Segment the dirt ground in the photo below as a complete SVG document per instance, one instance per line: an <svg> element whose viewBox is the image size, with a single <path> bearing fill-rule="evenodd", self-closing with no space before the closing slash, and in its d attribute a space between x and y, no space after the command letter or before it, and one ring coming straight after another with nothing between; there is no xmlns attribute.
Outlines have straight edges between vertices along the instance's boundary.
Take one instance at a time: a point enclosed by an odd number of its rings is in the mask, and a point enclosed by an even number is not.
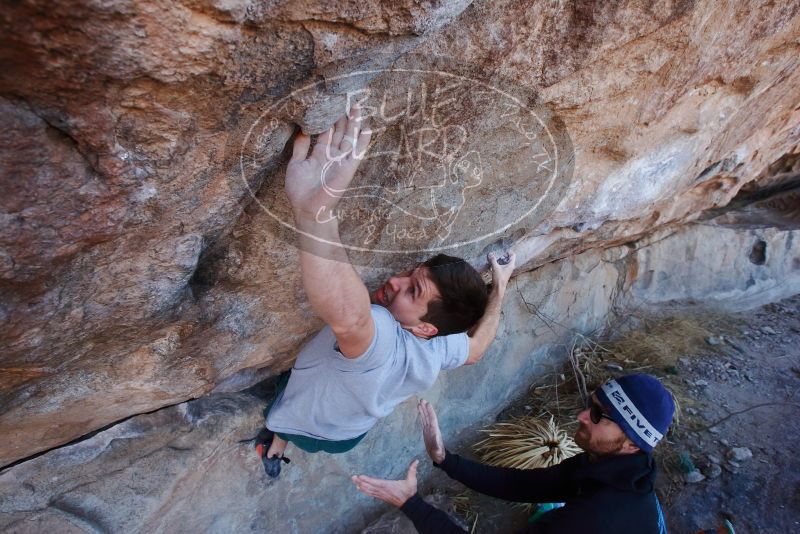
<svg viewBox="0 0 800 534"><path fill-rule="evenodd" d="M684 407L684 430L677 433L673 448L688 454L707 479L695 483L682 485L669 497L666 511L668 522L674 532L691 532L718 525L724 517L730 519L738 533L779 533L800 532L800 459L797 454L800 441L800 295L790 299L731 317L737 331L720 345L726 348L721 353L680 361L679 369L688 385L692 380L690 401ZM752 458L736 462L734 448L748 448L752 453Z"/></svg>
<svg viewBox="0 0 800 534"><path fill-rule="evenodd" d="M705 529L717 529L725 519L729 519L738 533L777 533L800 532L800 459L796 453L800 439L800 300L799 296L737 314L704 313L698 305L681 304L659 311L662 317L688 319L700 315L702 327L690 333L702 341L689 342L670 359L651 358L650 362L623 361L623 371L614 368L610 375L631 372L636 369L658 375L677 397L681 410L657 457L661 468L657 489L665 510L669 532L695 533ZM528 512L518 506L475 494L437 472L425 486L428 490L448 496L455 504L457 514L478 533L516 532L524 526ZM499 416L498 421L537 411L536 387L532 388ZM625 328L638 334L645 332L647 323L634 318ZM572 414L562 414L561 423L567 425ZM459 453L474 457L471 451L462 448ZM483 436L475 431L475 441ZM553 378L570 380L566 375Z"/></svg>

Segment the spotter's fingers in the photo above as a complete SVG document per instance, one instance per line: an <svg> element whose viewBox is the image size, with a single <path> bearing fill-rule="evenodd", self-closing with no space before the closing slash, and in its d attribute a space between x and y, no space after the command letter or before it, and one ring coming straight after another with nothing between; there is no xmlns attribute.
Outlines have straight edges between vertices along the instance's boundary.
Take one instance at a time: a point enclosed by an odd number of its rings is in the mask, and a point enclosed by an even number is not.
<svg viewBox="0 0 800 534"><path fill-rule="evenodd" d="M362 481L361 481L359 476L354 476L350 478L356 487L357 490L367 495L371 496L371 489Z"/></svg>
<svg viewBox="0 0 800 534"><path fill-rule="evenodd" d="M434 424L438 424L438 420L437 415L432 405L426 401L425 401L423 405L423 409L425 410L427 418Z"/></svg>
<svg viewBox="0 0 800 534"><path fill-rule="evenodd" d="M370 486L375 486L377 483L382 482L382 479L377 479L370 477L366 475L356 475L354 478L357 483L365 487Z"/></svg>
<svg viewBox="0 0 800 534"><path fill-rule="evenodd" d="M426 409L426 401L420 400L418 404L418 411L420 415L421 421L424 427L430 426L430 419L428 413Z"/></svg>
<svg viewBox="0 0 800 534"><path fill-rule="evenodd" d="M406 480L415 482L416 484L417 469L419 461L415 459L410 464L406 476Z"/></svg>

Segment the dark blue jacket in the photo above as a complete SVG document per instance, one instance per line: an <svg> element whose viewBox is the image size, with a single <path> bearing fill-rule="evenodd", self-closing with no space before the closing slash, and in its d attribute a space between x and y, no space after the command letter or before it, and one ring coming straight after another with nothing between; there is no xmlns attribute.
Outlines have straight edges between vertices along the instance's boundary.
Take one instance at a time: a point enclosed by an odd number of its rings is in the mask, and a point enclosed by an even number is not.
<svg viewBox="0 0 800 534"><path fill-rule="evenodd" d="M483 494L511 501L531 503L564 502L565 506L546 513L523 532L540 534L563 533L584 533L666 534L666 526L654 489L656 469L652 456L644 453L612 456L592 463L584 452L553 467L527 470L494 467L474 462L447 452L444 462L440 466L450 477ZM447 514L433 507L415 495L400 508L413 522L420 534L464 533Z"/></svg>

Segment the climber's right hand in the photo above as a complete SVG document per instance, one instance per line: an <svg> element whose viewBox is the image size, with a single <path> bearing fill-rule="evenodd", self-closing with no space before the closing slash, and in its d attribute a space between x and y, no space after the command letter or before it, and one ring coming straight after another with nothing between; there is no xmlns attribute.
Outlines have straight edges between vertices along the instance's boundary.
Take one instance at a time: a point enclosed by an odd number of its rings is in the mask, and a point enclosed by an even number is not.
<svg viewBox="0 0 800 534"><path fill-rule="evenodd" d="M359 106L355 105L351 108L349 116L343 116L327 131L319 136L314 147L309 155L311 137L301 131L295 138L292 156L287 168L285 184L285 189L296 219L309 220L328 220L325 214L336 206L352 180L358 167L366 152L371 138L371 132L363 122Z"/></svg>
<svg viewBox="0 0 800 534"><path fill-rule="evenodd" d="M493 288L504 291L513 272L516 262L516 255L512 250L508 250L504 255L499 257L496 253L492 252L487 255L487 259L491 268L492 276L492 284Z"/></svg>

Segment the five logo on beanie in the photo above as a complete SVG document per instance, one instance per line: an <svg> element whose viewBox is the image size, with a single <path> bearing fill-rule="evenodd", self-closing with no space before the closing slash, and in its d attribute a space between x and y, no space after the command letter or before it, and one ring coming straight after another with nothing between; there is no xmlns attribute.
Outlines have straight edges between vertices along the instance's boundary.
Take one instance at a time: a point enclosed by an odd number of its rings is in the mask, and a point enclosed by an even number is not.
<svg viewBox="0 0 800 534"><path fill-rule="evenodd" d="M657 431L641 413L629 398L616 380L611 380L605 384L601 388L610 400L613 406L623 417L631 428L639 438L651 447L653 447L664 437L661 433Z"/></svg>

